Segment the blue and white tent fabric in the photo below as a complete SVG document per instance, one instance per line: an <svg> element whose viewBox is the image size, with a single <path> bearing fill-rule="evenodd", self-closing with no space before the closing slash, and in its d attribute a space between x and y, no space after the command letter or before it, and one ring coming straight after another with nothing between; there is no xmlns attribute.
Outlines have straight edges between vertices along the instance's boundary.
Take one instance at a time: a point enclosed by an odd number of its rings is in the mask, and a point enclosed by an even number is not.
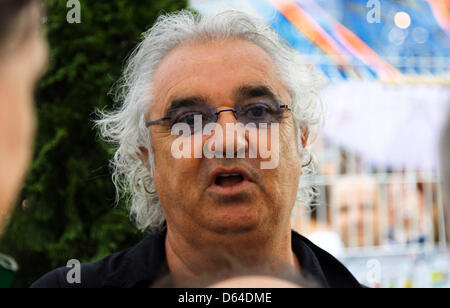
<svg viewBox="0 0 450 308"><path fill-rule="evenodd" d="M320 67L325 74L331 78L340 77L345 79L355 73L365 79L378 78L389 81L395 80L404 74L427 74L448 76L450 67L450 0L401 0L397 1L379 0L336 0L332 1L314 0L191 0L191 5L202 14L208 14L219 9L231 8L241 10L260 17L267 21L279 34L306 58Z"/></svg>

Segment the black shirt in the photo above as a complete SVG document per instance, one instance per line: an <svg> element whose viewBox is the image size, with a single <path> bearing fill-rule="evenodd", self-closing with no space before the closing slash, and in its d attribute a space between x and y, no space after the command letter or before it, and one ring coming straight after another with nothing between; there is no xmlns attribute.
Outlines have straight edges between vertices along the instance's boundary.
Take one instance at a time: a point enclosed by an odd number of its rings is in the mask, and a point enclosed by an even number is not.
<svg viewBox="0 0 450 308"><path fill-rule="evenodd" d="M32 288L147 288L156 280L169 273L165 252L165 232L151 234L138 244L124 251L116 253L97 262L81 264L81 283L68 284L66 277L68 272L71 268L62 267L48 273L31 285ZM292 230L292 248L300 263L302 270L312 277L324 287L330 287L357 288L362 287L349 271L336 259L328 253L318 247L305 238Z"/></svg>

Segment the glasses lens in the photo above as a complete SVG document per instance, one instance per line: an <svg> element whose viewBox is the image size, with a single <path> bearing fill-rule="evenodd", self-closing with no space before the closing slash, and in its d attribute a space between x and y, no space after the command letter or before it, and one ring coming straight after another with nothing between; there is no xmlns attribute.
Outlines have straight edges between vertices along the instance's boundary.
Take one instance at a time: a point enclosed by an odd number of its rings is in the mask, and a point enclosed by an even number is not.
<svg viewBox="0 0 450 308"><path fill-rule="evenodd" d="M269 125L273 123L280 123L282 118L282 112L277 101L270 99L261 99L263 100L249 101L244 102L236 105L237 115L239 122L245 125L250 123L259 124L265 123Z"/></svg>
<svg viewBox="0 0 450 308"><path fill-rule="evenodd" d="M178 124L187 124L190 128L192 133L195 133L197 129L202 129L207 124L214 121L214 114L215 110L213 108L206 106L191 106L187 107L181 107L174 110L168 115L171 119L170 124L171 128ZM199 123L196 125L194 124Z"/></svg>

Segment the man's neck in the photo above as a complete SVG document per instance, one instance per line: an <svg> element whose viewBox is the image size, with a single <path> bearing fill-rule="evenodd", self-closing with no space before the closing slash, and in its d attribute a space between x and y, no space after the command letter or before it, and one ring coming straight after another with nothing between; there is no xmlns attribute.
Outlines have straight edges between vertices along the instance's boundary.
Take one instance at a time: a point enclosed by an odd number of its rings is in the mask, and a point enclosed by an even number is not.
<svg viewBox="0 0 450 308"><path fill-rule="evenodd" d="M229 235L220 234L214 235L197 234L193 239L168 228L165 244L166 255L169 268L174 280L180 282L193 280L221 272L225 275L230 274L258 273L276 276L283 273L288 269L300 272L300 265L297 258L292 250L290 229L280 233L272 232L269 238L264 238L259 231Z"/></svg>

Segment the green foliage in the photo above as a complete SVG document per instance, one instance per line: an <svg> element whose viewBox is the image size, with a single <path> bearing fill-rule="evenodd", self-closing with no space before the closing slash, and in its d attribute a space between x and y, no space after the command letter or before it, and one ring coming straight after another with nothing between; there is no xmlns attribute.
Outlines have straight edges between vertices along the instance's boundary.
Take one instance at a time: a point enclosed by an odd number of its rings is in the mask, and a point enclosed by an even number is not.
<svg viewBox="0 0 450 308"><path fill-rule="evenodd" d="M69 24L66 20L67 11L66 1L56 0L47 0L47 32L51 48L50 66L38 89L37 100L38 131L36 137L35 156L20 200L27 200L24 209L20 203L0 244L0 250L16 259L20 267L16 283L16 287L26 287L42 275L56 267L64 266L69 259L76 258L83 262L97 260L114 252L131 246L143 238L129 221L125 203L114 209L115 193L108 164L113 149L99 140L92 123L95 108L112 108L112 100L107 94L120 75L125 59L140 39L140 34L152 24L160 13L181 9L187 5L186 0L157 0L140 1L126 0L104 1L81 1L81 24Z"/></svg>

